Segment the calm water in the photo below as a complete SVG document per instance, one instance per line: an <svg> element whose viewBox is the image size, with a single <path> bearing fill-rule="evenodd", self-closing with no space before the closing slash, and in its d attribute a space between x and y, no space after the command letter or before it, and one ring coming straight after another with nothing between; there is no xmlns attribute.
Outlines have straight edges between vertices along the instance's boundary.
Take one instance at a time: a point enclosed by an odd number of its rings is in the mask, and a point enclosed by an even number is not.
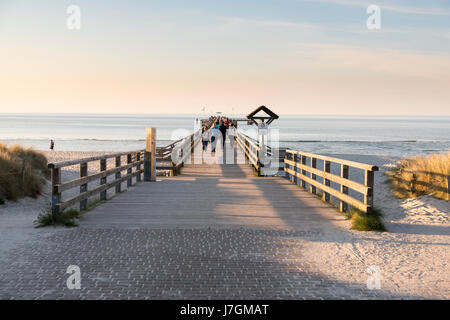
<svg viewBox="0 0 450 320"><path fill-rule="evenodd" d="M296 116L281 116L279 120L274 121L270 128L279 129L280 146L287 146L308 152L319 153L361 154L403 156L417 155L450 150L450 117L404 117ZM0 114L0 141L10 144L15 143L47 151L51 137L55 140L55 149L69 151L124 151L142 148L145 146L145 127L157 127L158 145L163 145L174 139L184 136L193 131L196 115L175 116L171 115L71 115L43 114L26 115L20 114Z"/></svg>

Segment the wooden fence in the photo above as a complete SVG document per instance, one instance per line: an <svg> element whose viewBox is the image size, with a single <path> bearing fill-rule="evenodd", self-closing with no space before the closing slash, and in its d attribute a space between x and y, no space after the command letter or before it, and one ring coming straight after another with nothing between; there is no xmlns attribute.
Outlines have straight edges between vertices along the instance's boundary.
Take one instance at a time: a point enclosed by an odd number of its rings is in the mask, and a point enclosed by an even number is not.
<svg viewBox="0 0 450 320"><path fill-rule="evenodd" d="M281 148L273 149L268 145L261 147L259 142L252 138L244 134L239 130L237 130L236 140L238 145L243 151L246 158L258 174L261 175L264 164L260 160L261 153L264 152L264 156L272 157L274 153L277 154L278 152L278 161L279 165L278 169L282 171L283 169L281 166L284 164L285 148Z"/></svg>
<svg viewBox="0 0 450 320"><path fill-rule="evenodd" d="M201 131L174 142L167 146L157 148L154 156L144 150L140 150L109 154L74 160L47 164L51 171L52 194L51 203L51 211L55 215L79 202L81 212L87 209L88 198L100 194L100 200L107 200L107 191L115 186L115 193L121 193L121 183L126 181L128 187L133 185L133 178L136 183L142 181L142 173L145 180L151 180L151 163L155 162L156 166L156 170L169 170L176 173L184 163L188 157L192 154L196 144L201 136ZM61 172L64 167L74 166L75 165L79 166L80 177L63 183ZM62 200L62 193L74 188L79 188L79 194L67 200ZM88 175L89 163L99 162L100 172ZM115 167L108 169L107 167L108 159L115 159ZM94 181L98 181L99 185L88 191L88 184ZM126 163L122 163L122 157L126 157ZM107 181L109 176L113 176L113 180ZM175 159L172 154L176 154Z"/></svg>
<svg viewBox="0 0 450 320"><path fill-rule="evenodd" d="M261 164L259 160L260 158L260 153L261 149L258 143L238 130L236 132L236 139L238 146L240 146L249 162L254 168L257 172L260 172Z"/></svg>
<svg viewBox="0 0 450 320"><path fill-rule="evenodd" d="M418 194L429 194L431 190L431 192L435 192L442 193L446 196L446 200L450 200L450 175L432 172L424 171L410 171L399 168L399 174L393 174L392 178L399 182L403 184L404 188L401 188L401 186L397 185L396 188L400 189L404 192L407 192L413 194L417 194L418 188L423 190ZM432 181L422 181L419 177L423 175L433 177ZM410 179L406 180L399 177L403 173L410 175ZM436 177L439 177L440 183L437 183ZM443 182L444 186L438 185Z"/></svg>
<svg viewBox="0 0 450 320"><path fill-rule="evenodd" d="M348 209L348 204L364 212L370 212L373 207L374 183L374 172L379 170L376 166L331 157L308 153L287 149L284 161L285 165L284 170L293 183L297 184L314 194L318 194L318 190L322 190L322 197L324 201L331 202L330 196L336 197L339 201L339 210L345 213ZM364 171L364 184L349 179L349 172L350 168L356 168ZM331 162L340 165L340 176L331 173ZM362 195L363 201L349 195L349 188ZM317 168L317 159L323 160L323 169ZM340 186L338 191L330 185L332 181ZM321 177L322 182L316 178Z"/></svg>
<svg viewBox="0 0 450 320"><path fill-rule="evenodd" d="M110 154L56 163L47 164L51 171L52 194L51 205L52 213L55 215L78 202L80 203L80 211L86 210L88 198L100 193L100 200L106 200L106 194L108 189L115 187L115 193L121 193L121 183L127 181L127 186L131 186L134 176L137 182L141 181L141 175L143 172L142 166L144 163L144 150L138 150L136 151ZM61 168L75 165L79 165L80 178L64 182L61 181ZM79 188L80 194L70 199L63 201L61 193L73 188ZM100 172L88 175L88 164L95 161L99 161L100 168ZM88 183L99 179L99 186L88 191ZM115 167L107 170L107 159L115 158ZM121 163L122 156L126 156L127 160L126 164ZM107 182L107 178L113 174L115 180ZM126 175L122 174L126 169Z"/></svg>

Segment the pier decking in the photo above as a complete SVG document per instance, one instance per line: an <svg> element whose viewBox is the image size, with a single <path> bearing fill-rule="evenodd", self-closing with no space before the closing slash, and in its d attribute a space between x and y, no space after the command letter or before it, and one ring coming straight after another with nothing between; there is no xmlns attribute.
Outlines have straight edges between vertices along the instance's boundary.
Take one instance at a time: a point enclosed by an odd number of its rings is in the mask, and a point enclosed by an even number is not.
<svg viewBox="0 0 450 320"><path fill-rule="evenodd" d="M336 210L318 200L312 195L306 192L302 192L288 180L277 177L267 177L263 178L254 176L252 168L247 164L199 164L184 165L180 176L172 177L158 177L156 182L138 184L129 191L119 195L89 212L85 217L81 226L143 227L147 228L174 227L265 227L276 229L296 230L304 228L307 221L309 230L323 221L323 216L338 218Z"/></svg>
<svg viewBox="0 0 450 320"><path fill-rule="evenodd" d="M26 246L14 252L20 259L12 257L2 267L0 298L49 299L294 299L387 298L399 297L381 290L373 291L367 289L364 284L351 284L329 279L316 272L309 261L302 256L303 248L308 242L323 241L330 235L348 241L345 230L335 225L346 222L337 211L291 183L288 179L277 177L256 177L248 164L194 164L184 166L179 177L158 177L157 181L137 184L90 211L81 218L79 228L55 232L41 241ZM81 290L69 290L66 286L66 268L71 265L79 266L81 273ZM201 146L197 145L194 155L201 155Z"/></svg>

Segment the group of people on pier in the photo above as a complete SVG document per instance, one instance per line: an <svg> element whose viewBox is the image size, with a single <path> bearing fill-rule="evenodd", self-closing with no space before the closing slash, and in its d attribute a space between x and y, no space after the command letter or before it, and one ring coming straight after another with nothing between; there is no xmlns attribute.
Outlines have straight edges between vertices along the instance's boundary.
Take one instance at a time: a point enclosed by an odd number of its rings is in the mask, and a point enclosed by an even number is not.
<svg viewBox="0 0 450 320"><path fill-rule="evenodd" d="M231 147L233 147L236 134L236 128L233 122L229 119L225 117L218 117L212 121L212 125L208 128L207 124L202 126L202 139L203 151L206 151L209 143L211 144L211 153L215 153L217 142L221 139L222 143L222 147L225 148L226 137L228 137Z"/></svg>

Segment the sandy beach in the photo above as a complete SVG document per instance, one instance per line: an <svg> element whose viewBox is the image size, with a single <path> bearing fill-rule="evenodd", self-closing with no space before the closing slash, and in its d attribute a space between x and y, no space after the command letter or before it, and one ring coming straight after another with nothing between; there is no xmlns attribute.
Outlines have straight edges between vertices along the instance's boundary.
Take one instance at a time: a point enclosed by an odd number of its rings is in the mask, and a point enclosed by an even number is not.
<svg viewBox="0 0 450 320"><path fill-rule="evenodd" d="M330 222L329 230L324 231L325 237L320 241L312 241L302 240L302 257L308 260L316 271L328 278L350 283L365 283L367 279L367 268L372 265L378 266L381 272L381 288L396 294L406 294L421 298L450 298L450 280L449 273L450 249L450 202L425 196L413 199L397 199L390 192L385 180L384 171L395 165L395 159L387 157L360 155L336 155L345 159L378 165L381 170L375 174L375 207L381 210L388 232L383 233L371 232L362 232L350 230L350 222L342 219ZM50 201L50 187L48 183L44 194L36 199L25 198L17 202L8 202L0 207L0 259L20 245L30 242L45 240L46 237L56 232L67 232L65 228L53 228L33 229L33 222L39 214L48 210ZM45 151L49 162L57 162L103 154L106 152L91 152ZM78 166L63 169L62 180L67 181L78 177ZM95 172L100 169L94 165L88 171ZM70 192L62 197L71 197Z"/></svg>

